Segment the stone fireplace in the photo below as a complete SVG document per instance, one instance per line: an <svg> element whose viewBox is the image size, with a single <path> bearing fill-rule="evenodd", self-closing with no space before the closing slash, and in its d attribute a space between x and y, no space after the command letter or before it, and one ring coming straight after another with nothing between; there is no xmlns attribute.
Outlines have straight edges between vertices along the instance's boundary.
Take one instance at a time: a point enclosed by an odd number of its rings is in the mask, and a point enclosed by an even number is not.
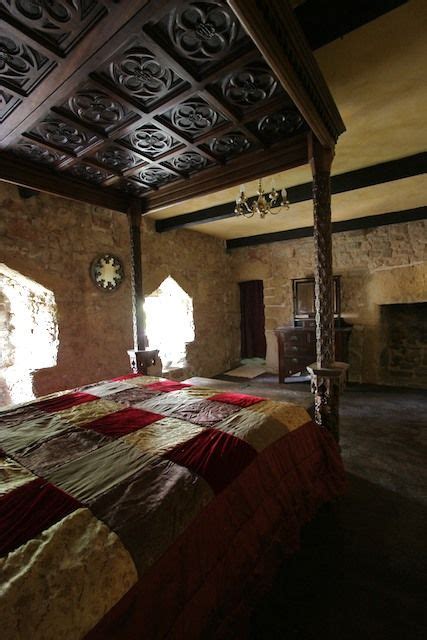
<svg viewBox="0 0 427 640"><path fill-rule="evenodd" d="M380 356L380 366L382 370L382 377L385 383L399 386L427 388L427 301L418 303L381 305L382 350Z"/></svg>

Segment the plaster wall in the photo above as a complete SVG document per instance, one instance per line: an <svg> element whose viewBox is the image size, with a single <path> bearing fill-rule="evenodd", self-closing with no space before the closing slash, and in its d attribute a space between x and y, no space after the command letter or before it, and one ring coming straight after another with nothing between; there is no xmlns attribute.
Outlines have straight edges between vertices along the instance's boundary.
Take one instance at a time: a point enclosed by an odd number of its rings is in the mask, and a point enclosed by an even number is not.
<svg viewBox="0 0 427 640"><path fill-rule="evenodd" d="M132 327L130 293L130 270L129 237L126 215L44 194L25 200L21 199L15 186L0 182L0 261L53 292L57 307L59 334L59 347L56 366L35 371L33 377L33 391L38 395L90 383L101 379L129 373L127 349L132 347ZM209 376L228 369L238 357L238 308L237 287L233 286L222 241L189 231L180 231L162 236L155 233L153 223L147 220L143 224L143 262L145 290L147 294L156 289L165 277L171 275L193 298L196 339L188 348L186 370L174 373L179 377L195 374ZM116 292L109 293L98 290L90 279L89 268L94 256L110 251L121 258L125 266L125 280Z"/></svg>
<svg viewBox="0 0 427 640"><path fill-rule="evenodd" d="M350 343L350 381L370 383L390 383L380 365L381 350L383 346L381 331L380 306L386 304L427 301L427 221L417 221L362 230L333 234L334 273L342 276L342 313L344 318L354 325ZM292 279L312 276L314 268L313 243L311 237L238 249L231 252L232 268L236 282L261 278L264 282L267 348L267 364L275 372L278 367L277 350L274 328L292 323Z"/></svg>

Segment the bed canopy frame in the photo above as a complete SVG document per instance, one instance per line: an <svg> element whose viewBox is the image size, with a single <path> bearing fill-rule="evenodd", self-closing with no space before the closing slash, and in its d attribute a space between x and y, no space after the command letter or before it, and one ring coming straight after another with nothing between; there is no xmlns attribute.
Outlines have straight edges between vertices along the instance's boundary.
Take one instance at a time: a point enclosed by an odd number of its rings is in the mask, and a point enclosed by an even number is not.
<svg viewBox="0 0 427 640"><path fill-rule="evenodd" d="M132 310L134 326L134 349L130 352L132 367L145 372L154 354L146 349L142 303L144 298L141 259L141 217L155 210L249 180L310 163L313 179L317 362L311 368L316 421L338 436L338 396L345 366L334 362L330 170L338 137L346 129L288 0L79 0L47 3L0 0L0 179L35 190L101 206L128 214L132 255Z"/></svg>

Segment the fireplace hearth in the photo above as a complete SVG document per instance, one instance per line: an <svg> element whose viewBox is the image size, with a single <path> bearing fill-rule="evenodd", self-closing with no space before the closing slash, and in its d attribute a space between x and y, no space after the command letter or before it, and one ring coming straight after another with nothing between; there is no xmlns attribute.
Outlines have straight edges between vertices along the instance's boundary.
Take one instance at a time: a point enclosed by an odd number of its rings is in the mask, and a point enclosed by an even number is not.
<svg viewBox="0 0 427 640"><path fill-rule="evenodd" d="M380 357L381 377L385 383L399 386L427 388L427 302L419 303L381 305L381 322L383 337L383 346Z"/></svg>

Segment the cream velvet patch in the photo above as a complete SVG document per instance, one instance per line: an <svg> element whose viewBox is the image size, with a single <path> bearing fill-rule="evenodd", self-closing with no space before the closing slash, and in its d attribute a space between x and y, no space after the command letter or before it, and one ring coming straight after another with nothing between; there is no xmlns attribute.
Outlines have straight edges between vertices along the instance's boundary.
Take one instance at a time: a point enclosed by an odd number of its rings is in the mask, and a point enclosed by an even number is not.
<svg viewBox="0 0 427 640"><path fill-rule="evenodd" d="M167 381L167 379L154 376L140 376L142 377L132 378L130 381L132 385L144 386L155 383L165 381Z"/></svg>
<svg viewBox="0 0 427 640"><path fill-rule="evenodd" d="M110 531L107 526L95 518L88 509L79 509L0 560L0 612L2 640L77 640L82 638L121 598L137 581L137 573L133 561L116 534Z"/></svg>
<svg viewBox="0 0 427 640"><path fill-rule="evenodd" d="M107 382L98 383L93 385L87 386L82 388L82 390L88 393L96 396L101 397L120 391L134 387L133 381L128 383L125 381L110 381L112 382L105 381Z"/></svg>

